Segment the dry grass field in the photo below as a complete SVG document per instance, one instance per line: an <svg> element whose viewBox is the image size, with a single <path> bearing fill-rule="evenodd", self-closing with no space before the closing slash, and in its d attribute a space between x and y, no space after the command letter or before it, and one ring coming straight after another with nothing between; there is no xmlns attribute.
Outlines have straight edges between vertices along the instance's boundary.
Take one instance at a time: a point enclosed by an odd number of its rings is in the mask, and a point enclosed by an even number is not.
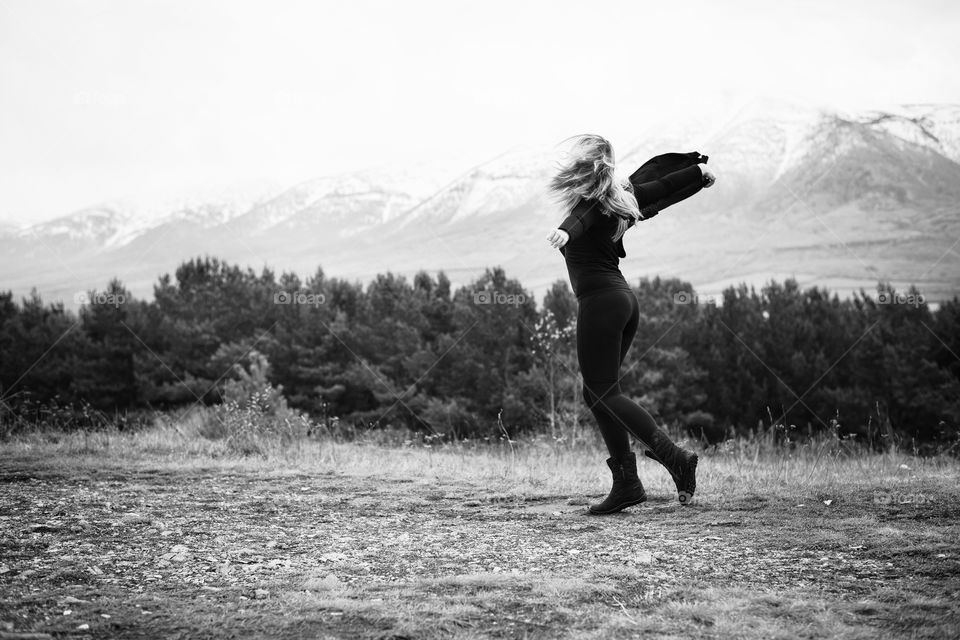
<svg viewBox="0 0 960 640"><path fill-rule="evenodd" d="M650 500L614 516L589 516L585 504L606 494L609 480L602 451L592 445L533 441L489 445L408 443L390 447L367 442L305 441L252 456L237 456L221 441L203 439L183 425L167 424L133 434L115 432L23 435L0 442L0 638L879 638L954 638L960 636L960 463L948 457L921 459L905 453L852 455L843 442L826 441L789 450L746 442L702 453L695 504L681 508L665 470L644 458L640 469Z"/></svg>

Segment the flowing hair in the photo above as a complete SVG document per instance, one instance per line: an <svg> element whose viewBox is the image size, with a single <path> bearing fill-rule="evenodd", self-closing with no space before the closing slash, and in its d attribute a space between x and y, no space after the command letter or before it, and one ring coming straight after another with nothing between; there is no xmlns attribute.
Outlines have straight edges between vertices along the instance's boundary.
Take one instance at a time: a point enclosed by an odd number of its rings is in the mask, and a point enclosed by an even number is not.
<svg viewBox="0 0 960 640"><path fill-rule="evenodd" d="M618 226L613 236L614 241L619 240L627 229L639 220L640 212L636 198L632 194L632 186L627 179L620 180L615 174L614 152L611 143L600 135L582 134L571 138L575 140L566 163L558 167L558 172L551 178L548 187L560 205L569 213L581 200L592 199L600 201L605 215L614 216L618 219Z"/></svg>

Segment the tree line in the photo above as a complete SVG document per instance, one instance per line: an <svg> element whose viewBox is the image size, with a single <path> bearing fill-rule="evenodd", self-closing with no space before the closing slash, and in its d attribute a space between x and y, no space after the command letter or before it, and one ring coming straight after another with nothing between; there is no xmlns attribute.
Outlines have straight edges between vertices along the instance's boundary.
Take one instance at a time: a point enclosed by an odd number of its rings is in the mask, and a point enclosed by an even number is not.
<svg viewBox="0 0 960 640"><path fill-rule="evenodd" d="M522 284L497 267L455 291L445 273L419 272L411 281L393 273L379 274L367 285L326 275L321 268L304 281L294 274L246 269L209 257L191 259L157 281L152 301L136 300L116 278L103 291L90 291L77 314L34 293L18 302L10 292L0 293L0 420L30 417L29 413L95 411L121 417L137 411L214 405L223 401L225 388L261 359L269 363L269 380L291 406L326 426L409 429L459 438L528 433L561 433L573 423L593 423L582 401L575 337L577 302L564 280L556 281L539 306ZM830 430L882 442L884 438L940 446L957 442L960 419L960 305L956 297L932 311L915 288L903 293L882 282L873 296L862 291L845 300L818 287L801 289L795 280L773 281L757 290L744 284L724 290L720 301L702 301L688 282L657 277L640 279L634 287L641 309L640 325L623 370L622 387L660 420L712 441L760 428L778 427L792 439Z"/></svg>

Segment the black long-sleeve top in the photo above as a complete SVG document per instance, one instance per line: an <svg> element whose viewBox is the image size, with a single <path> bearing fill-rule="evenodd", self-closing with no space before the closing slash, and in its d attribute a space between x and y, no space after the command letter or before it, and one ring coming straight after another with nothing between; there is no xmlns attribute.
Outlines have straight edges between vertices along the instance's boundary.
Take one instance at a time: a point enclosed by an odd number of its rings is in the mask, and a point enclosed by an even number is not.
<svg viewBox="0 0 960 640"><path fill-rule="evenodd" d="M560 250L564 257L573 290L578 300L607 289L631 289L619 269L619 258L626 257L621 238L615 242L611 239L618 226L617 216L605 214L599 200L581 200L558 227L569 234L569 240ZM703 173L699 165L694 165L669 173L656 180L639 184L632 183L633 193L641 210L670 196L688 197L702 188Z"/></svg>

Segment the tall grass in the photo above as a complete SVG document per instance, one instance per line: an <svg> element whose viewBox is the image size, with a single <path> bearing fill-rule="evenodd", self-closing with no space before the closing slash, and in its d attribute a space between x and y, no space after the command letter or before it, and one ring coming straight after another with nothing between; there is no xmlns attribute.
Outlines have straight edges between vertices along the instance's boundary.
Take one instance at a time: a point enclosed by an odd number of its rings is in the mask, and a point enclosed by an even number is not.
<svg viewBox="0 0 960 640"><path fill-rule="evenodd" d="M299 417L271 415L255 403L247 406L197 407L176 415L157 414L149 427L134 431L115 428L73 431L31 430L6 438L0 445L10 455L122 465L135 463L188 469L202 467L239 468L258 473L322 473L412 478L441 485L468 484L473 490L522 498L595 495L609 488L609 473L604 463L607 454L598 436L571 439L545 436L512 438L504 431L487 439L450 441L431 435L392 431L338 434ZM676 439L686 447L699 451L698 495L721 502L728 497L797 495L832 500L885 488L907 491L911 485L924 480L957 482L960 462L948 456L922 457L893 445L881 452L834 434L800 443L788 440L771 428L706 449L695 441ZM673 495L672 480L660 466L642 457L641 478L654 493Z"/></svg>

